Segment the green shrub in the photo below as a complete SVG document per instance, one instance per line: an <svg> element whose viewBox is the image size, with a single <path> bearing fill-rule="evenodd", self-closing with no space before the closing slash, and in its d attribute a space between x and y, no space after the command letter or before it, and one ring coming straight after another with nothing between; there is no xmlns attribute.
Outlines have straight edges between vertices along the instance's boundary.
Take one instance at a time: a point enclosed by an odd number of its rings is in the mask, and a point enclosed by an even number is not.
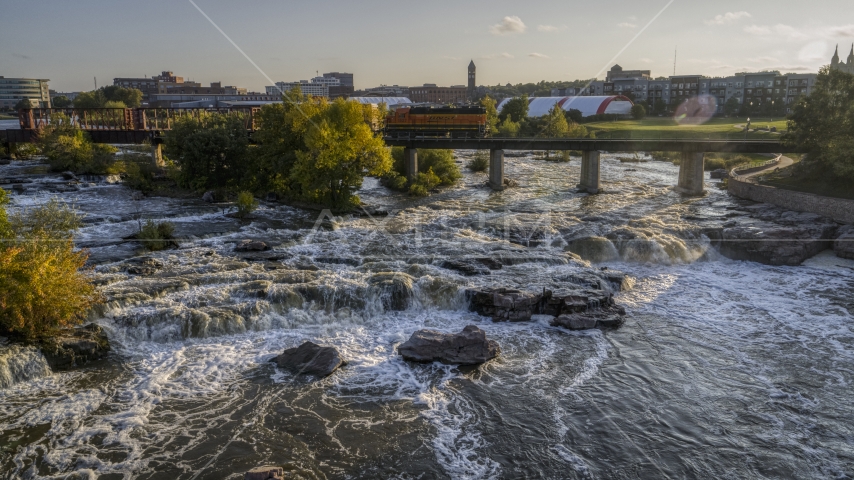
<svg viewBox="0 0 854 480"><path fill-rule="evenodd" d="M123 173L124 184L129 188L146 193L152 192L153 188L154 176L156 169L149 156L137 154L124 154L120 162L116 162L116 168L121 172L109 172L112 173Z"/></svg>
<svg viewBox="0 0 854 480"><path fill-rule="evenodd" d="M483 172L488 170L489 166L489 156L487 152L483 151L478 151L472 159L467 163L466 168L474 172Z"/></svg>
<svg viewBox="0 0 854 480"><path fill-rule="evenodd" d="M0 333L15 334L31 339L53 335L58 329L79 324L85 319L91 307L101 301L90 278L82 269L88 256L85 251L75 250L72 240L73 233L80 226L80 218L73 210L55 200L33 210L15 215L7 220L4 208L5 194L0 193L0 236L4 241L0 243Z"/></svg>
<svg viewBox="0 0 854 480"><path fill-rule="evenodd" d="M255 199L251 192L243 191L238 194L236 205L237 207L237 216L240 218L245 218L251 214L258 207L258 203Z"/></svg>
<svg viewBox="0 0 854 480"><path fill-rule="evenodd" d="M156 222L149 219L141 227L139 232L136 236L136 239L142 242L144 247L149 250L154 251L162 250L174 245L174 225L170 222Z"/></svg>
<svg viewBox="0 0 854 480"><path fill-rule="evenodd" d="M408 190L411 194L419 196L427 195L429 191L440 185L449 185L454 183L462 177L460 170L454 159L452 150L429 150L425 149L418 152L418 167L419 173L414 182L407 182L404 161L404 151L402 147L393 147L392 152L392 171L381 179L383 184L390 188L402 191ZM416 187L413 191L412 186L417 184L425 188Z"/></svg>
<svg viewBox="0 0 854 480"><path fill-rule="evenodd" d="M18 143L14 144L14 149L12 153L16 159L21 160L27 160L33 158L41 153L39 148L35 143Z"/></svg>

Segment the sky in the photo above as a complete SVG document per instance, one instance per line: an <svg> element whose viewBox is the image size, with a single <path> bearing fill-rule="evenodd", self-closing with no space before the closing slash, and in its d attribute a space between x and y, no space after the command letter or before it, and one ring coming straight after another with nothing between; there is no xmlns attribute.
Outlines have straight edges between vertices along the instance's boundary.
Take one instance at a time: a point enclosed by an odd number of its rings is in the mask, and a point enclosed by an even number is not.
<svg viewBox="0 0 854 480"><path fill-rule="evenodd" d="M78 91L111 84L114 77L151 76L166 70L205 85L217 81L258 91L276 81L308 80L319 72L354 72L356 89L382 85L466 84L469 60L477 65L477 85L604 78L606 70L617 62L625 69L650 69L655 77L673 75L675 53L677 74L729 75L741 71L779 70L785 73L815 72L829 62L837 42L844 62L854 42L854 4L851 0L775 1L617 0L578 1L572 0L456 0L406 1L370 0L246 0L241 2L220 0L3 0L0 10L0 76L49 78L51 90Z"/></svg>

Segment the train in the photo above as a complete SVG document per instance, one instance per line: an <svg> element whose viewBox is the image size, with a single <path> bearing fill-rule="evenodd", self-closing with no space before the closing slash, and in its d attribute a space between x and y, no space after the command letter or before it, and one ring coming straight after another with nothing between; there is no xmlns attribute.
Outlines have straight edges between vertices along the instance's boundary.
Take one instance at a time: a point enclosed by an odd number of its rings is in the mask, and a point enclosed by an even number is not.
<svg viewBox="0 0 854 480"><path fill-rule="evenodd" d="M463 106L401 106L389 113L385 120L384 135L391 138L485 138L489 132L486 109L482 106L470 105Z"/></svg>

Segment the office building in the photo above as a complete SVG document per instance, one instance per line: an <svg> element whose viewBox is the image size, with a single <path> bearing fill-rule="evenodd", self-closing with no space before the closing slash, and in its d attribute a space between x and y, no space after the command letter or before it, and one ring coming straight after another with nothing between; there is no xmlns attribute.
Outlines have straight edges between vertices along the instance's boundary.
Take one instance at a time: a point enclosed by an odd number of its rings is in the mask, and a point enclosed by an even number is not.
<svg viewBox="0 0 854 480"><path fill-rule="evenodd" d="M6 78L0 75L0 109L13 109L22 100L29 100L32 107L37 108L51 108L48 79L16 78Z"/></svg>
<svg viewBox="0 0 854 480"><path fill-rule="evenodd" d="M459 85L448 87L440 87L435 84L424 84L423 86L417 87L410 87L408 97L415 103L440 103L444 104L465 103L468 101L468 88L464 85Z"/></svg>

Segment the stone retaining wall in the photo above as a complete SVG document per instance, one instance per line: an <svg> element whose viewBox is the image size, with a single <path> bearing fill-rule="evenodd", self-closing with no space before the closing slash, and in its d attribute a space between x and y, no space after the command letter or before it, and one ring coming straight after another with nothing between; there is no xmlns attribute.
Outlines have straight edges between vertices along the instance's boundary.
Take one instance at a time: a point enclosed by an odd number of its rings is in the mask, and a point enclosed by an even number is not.
<svg viewBox="0 0 854 480"><path fill-rule="evenodd" d="M741 198L758 202L772 204L784 208L796 211L813 213L827 217L841 223L854 224L854 200L826 197L814 194L794 191L765 186L731 178L728 182L728 192Z"/></svg>

